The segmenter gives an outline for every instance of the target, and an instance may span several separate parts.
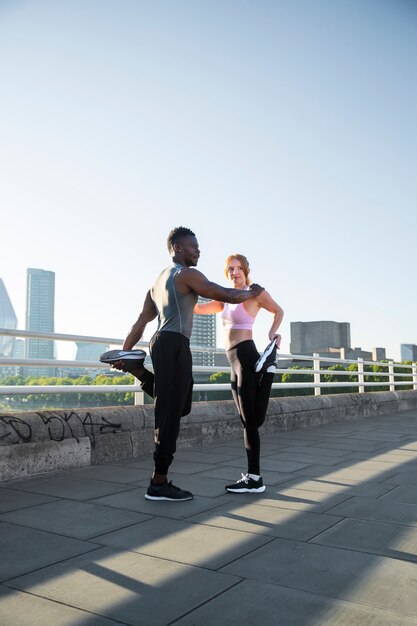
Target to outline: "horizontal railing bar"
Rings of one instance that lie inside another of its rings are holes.
[[[4,335],[5,336],[46,339],[58,341],[65,341],[108,344],[113,345],[123,345],[124,339],[80,335],[57,333],[10,329],[0,328],[0,336]],[[191,351],[196,351],[206,353],[217,353],[222,354],[226,352],[225,349],[216,347],[192,345],[190,347]],[[141,348],[148,348],[149,342],[145,341],[140,341],[135,345]]]
[[[44,332],[24,330],[0,328],[0,336],[5,336],[47,339],[58,341],[67,341],[91,343],[103,343],[113,345],[123,345],[125,339],[60,333]],[[341,359],[337,357],[327,356],[314,356],[314,354],[304,355],[279,353],[279,359],[293,361],[297,360],[342,363],[355,364],[359,363],[357,359]],[[200,352],[224,354],[226,349],[216,347],[191,345],[191,351]],[[365,365],[388,367],[389,364],[397,365],[411,368],[412,366],[390,360],[384,361],[372,361],[364,360],[360,362]],[[140,341],[136,345],[142,348],[148,347],[148,341]]]
[[[25,366],[60,367],[87,368],[111,369],[109,365],[98,361],[83,361],[40,359],[23,359],[8,357],[0,357],[0,367],[5,366]],[[291,369],[293,368],[283,369],[277,368],[275,373],[290,373],[293,375],[299,375],[304,374],[311,375],[319,373],[322,374],[348,376],[357,376],[359,371],[312,369]],[[196,372],[230,372],[230,366],[209,366],[197,365],[192,368]],[[389,377],[391,374],[386,372],[363,371],[364,377],[371,376]],[[408,377],[412,375],[412,371],[408,373],[393,372],[395,377]],[[413,366],[408,366],[411,371]],[[152,369],[151,364],[148,365]]]
[[[92,393],[125,393],[138,392],[143,391],[139,385],[133,384],[131,385],[47,385],[0,386],[0,395],[20,395],[39,394],[43,393],[47,394]],[[324,382],[320,383],[308,382],[291,382],[287,383],[273,383],[272,389],[297,388],[340,387],[359,387],[358,382]],[[217,383],[213,384],[199,383],[193,386],[195,391],[205,391],[230,390],[230,383]],[[386,382],[365,382],[360,385],[372,387],[381,386],[390,386]],[[395,382],[395,386],[404,386],[412,384],[411,382]]]

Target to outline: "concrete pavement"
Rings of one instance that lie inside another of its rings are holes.
[[[262,494],[227,495],[223,485],[237,479],[247,466],[241,439],[177,451],[170,478],[181,487],[194,491],[194,501],[175,503],[146,501],[143,496],[150,477],[151,458],[140,458],[0,483],[0,626],[112,626],[117,624],[138,625],[283,625],[417,625],[417,410],[264,436],[262,442],[262,468],[267,490]]]

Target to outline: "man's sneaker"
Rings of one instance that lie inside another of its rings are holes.
[[[143,350],[139,349],[135,349],[133,350],[111,350],[101,354],[99,358],[100,362],[111,364],[116,362],[120,360],[126,361],[144,361],[146,354]]]
[[[277,348],[275,339],[271,341],[265,349],[263,353],[258,360],[255,365],[255,372],[259,373],[260,372],[266,370],[270,366],[275,364]]]
[[[121,350],[112,350],[104,353],[98,358],[101,362],[113,365],[115,363],[121,361],[124,367],[117,369],[122,369],[123,372],[134,373],[139,367],[143,366],[146,353],[142,350],[136,349],[127,351]]]
[[[226,491],[233,493],[260,493],[265,491],[265,486],[261,477],[257,480],[252,479],[248,474],[243,474],[242,472],[241,477],[236,483],[229,485],[225,487]]]
[[[149,500],[157,500],[180,501],[184,501],[193,499],[193,495],[191,492],[183,490],[176,486],[172,484],[172,480],[161,484],[160,485],[156,485],[151,482],[149,486],[145,495],[145,498]]]

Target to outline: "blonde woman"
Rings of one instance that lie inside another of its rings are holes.
[[[247,473],[234,483],[225,487],[226,491],[233,493],[259,493],[265,490],[260,470],[260,439],[258,430],[265,420],[275,368],[276,349],[280,347],[281,337],[277,332],[283,318],[283,310],[266,290],[257,296],[238,304],[229,304],[214,300],[206,303],[196,304],[193,312],[197,314],[210,314],[219,313],[223,323],[225,339],[226,353],[231,369],[231,390],[244,430],[244,443],[247,455],[248,466]],[[246,257],[240,254],[232,254],[226,260],[224,271],[226,276],[235,289],[249,289],[251,284],[249,263]],[[272,316],[270,329],[268,334],[270,343],[261,358],[252,337],[252,327],[261,308],[267,310]]]

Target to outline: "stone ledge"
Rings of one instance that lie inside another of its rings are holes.
[[[109,462],[141,456],[150,456],[153,450],[153,406],[127,406],[117,407],[19,413],[0,413],[0,480],[6,480],[85,465]],[[417,391],[398,391],[394,392],[375,392],[364,394],[343,394],[319,396],[301,396],[281,398],[271,398],[265,423],[261,430],[268,432],[286,431],[346,420],[358,419],[417,407]],[[194,403],[191,414],[182,419],[178,448],[193,447],[216,441],[240,438],[242,434],[242,427],[232,400]]]

